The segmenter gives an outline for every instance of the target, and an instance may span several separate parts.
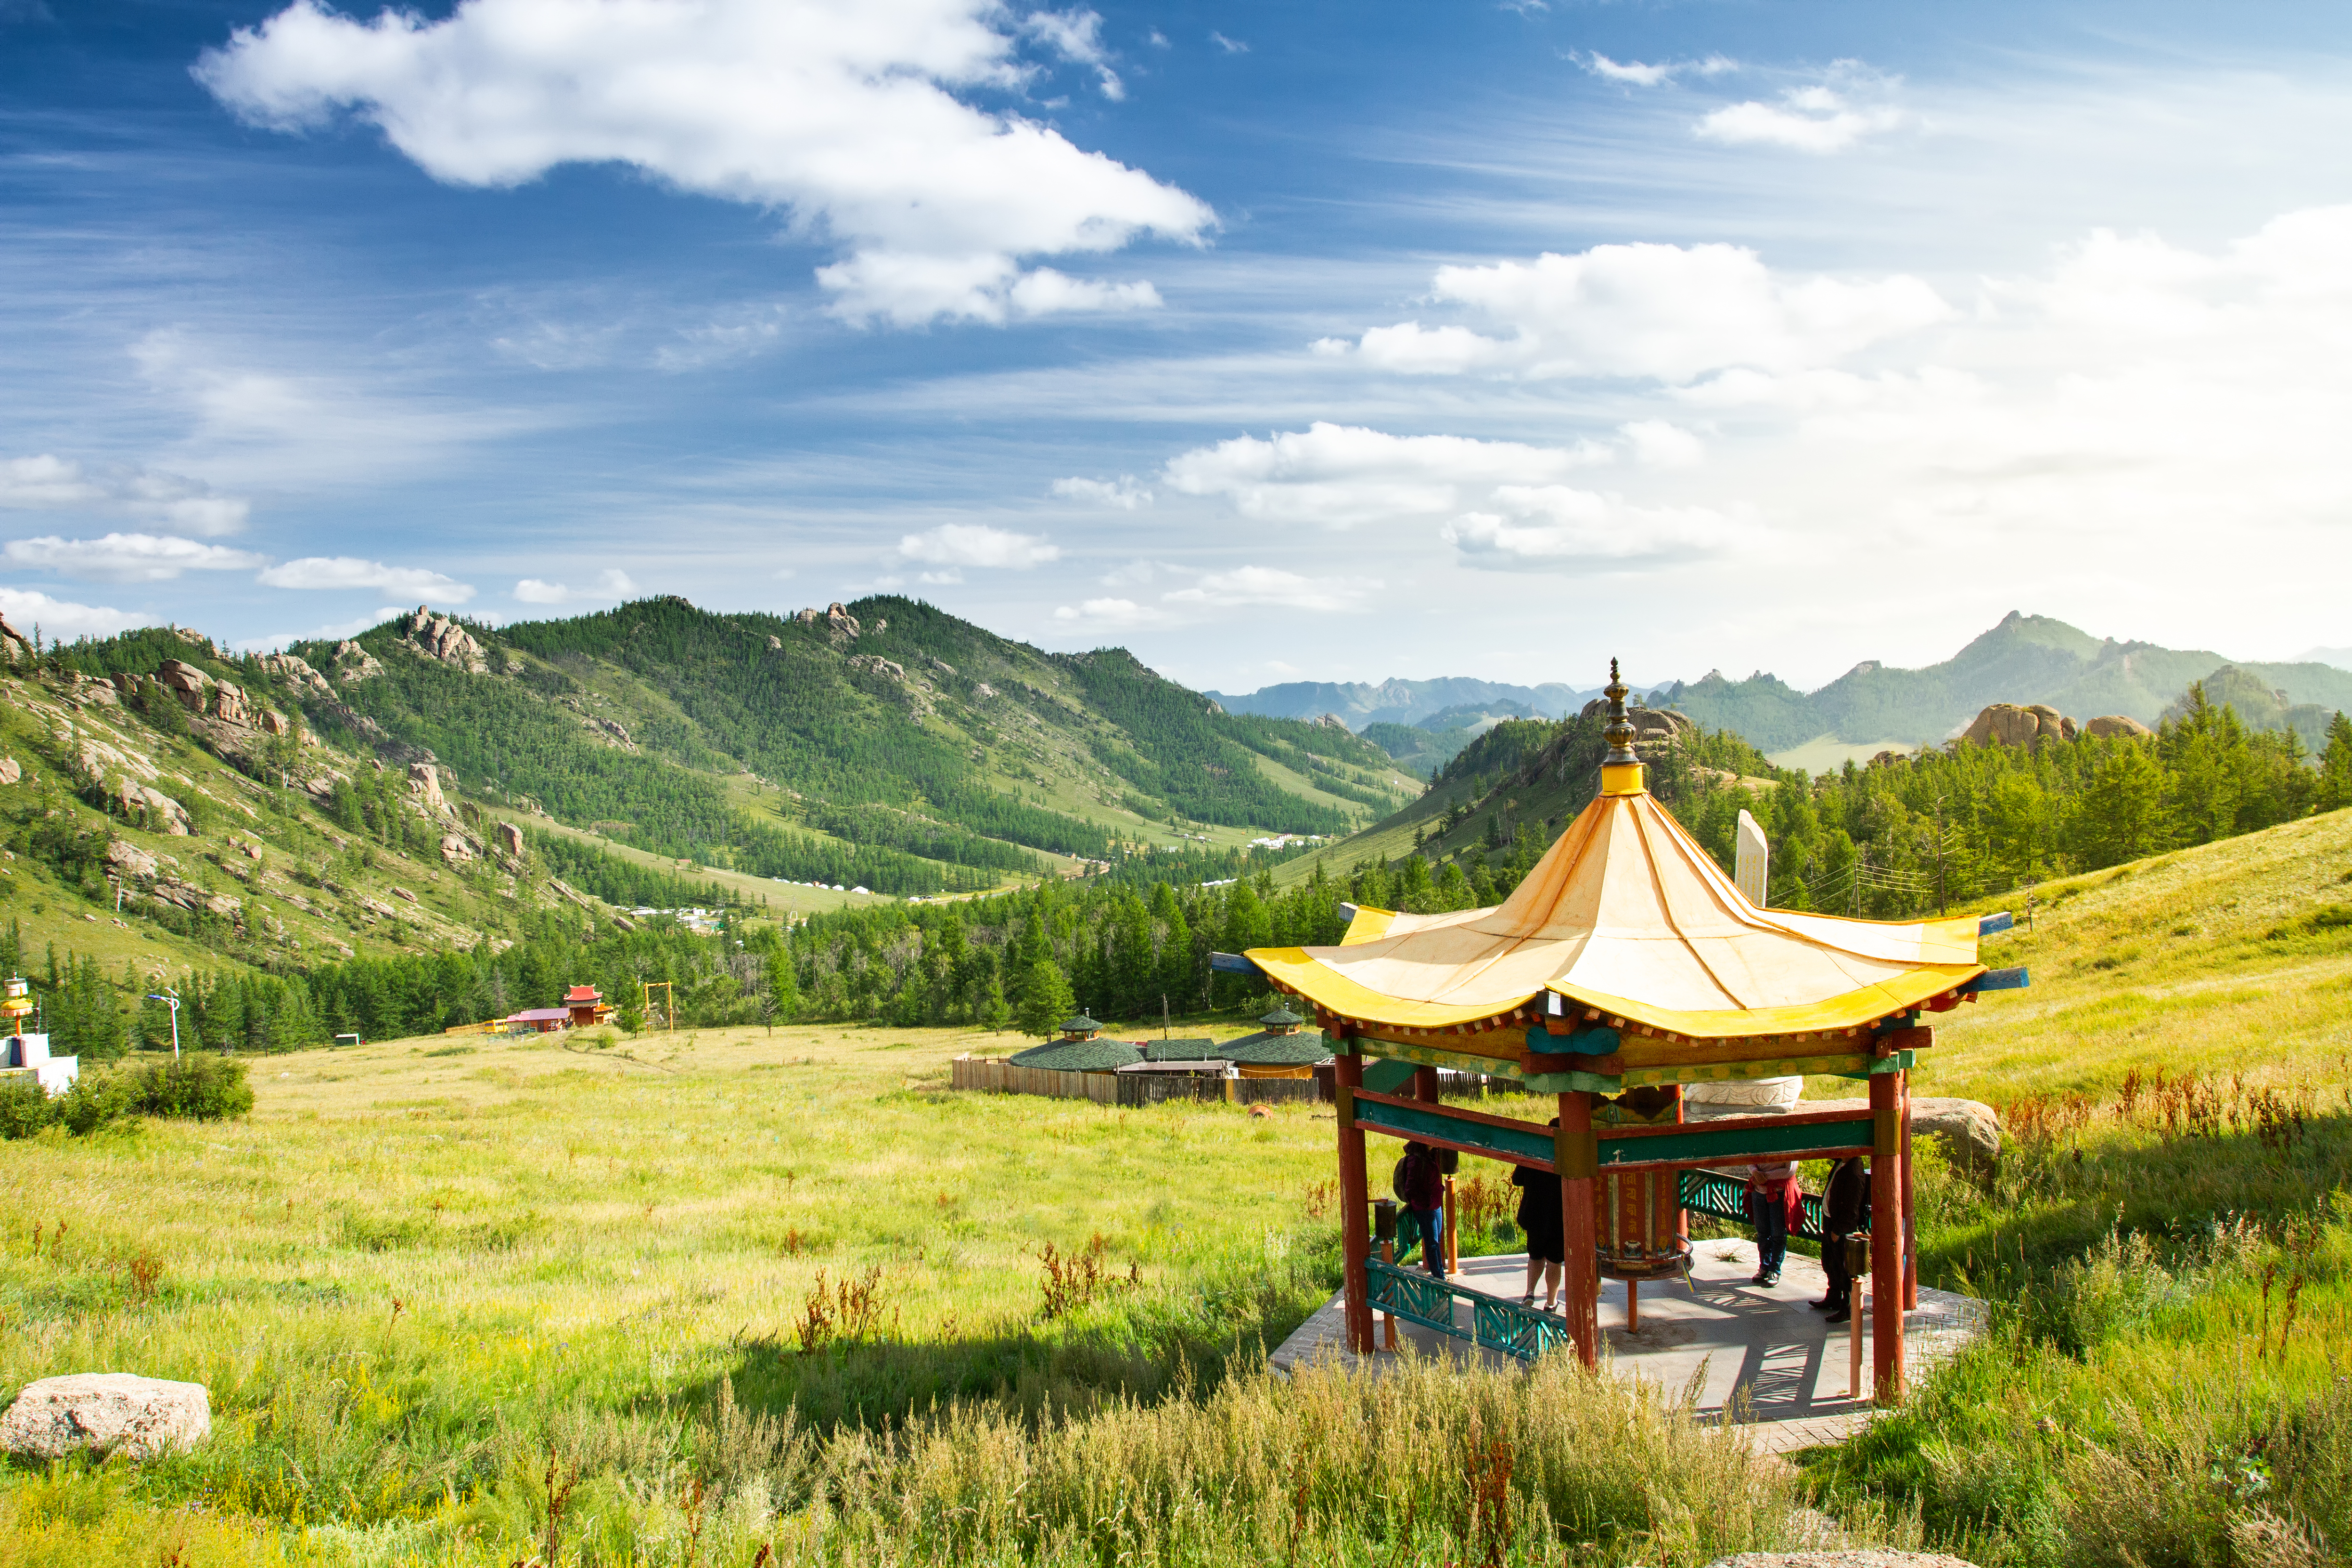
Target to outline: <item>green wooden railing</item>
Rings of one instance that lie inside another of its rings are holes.
[[[1679,1200],[1684,1209],[1742,1224],[1750,1223],[1746,1205],[1746,1179],[1704,1170],[1685,1170],[1679,1173]],[[1791,1230],[1792,1235],[1818,1241],[1827,1237],[1823,1199],[1809,1193],[1803,1196],[1803,1216],[1801,1225]]]
[[[1372,1308],[1523,1360],[1531,1361],[1549,1350],[1572,1346],[1566,1319],[1414,1269],[1372,1259],[1366,1263],[1370,1303]],[[1467,1331],[1456,1321],[1455,1303],[1467,1300],[1472,1310]]]

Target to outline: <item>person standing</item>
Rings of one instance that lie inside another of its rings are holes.
[[[1516,1218],[1527,1242],[1528,1271],[1522,1306],[1533,1306],[1539,1275],[1544,1288],[1543,1310],[1553,1311],[1559,1296],[1564,1266],[1564,1232],[1560,1182],[1555,1174],[1515,1165],[1512,1182],[1520,1191]],[[1556,1130],[1559,1119],[1553,1118],[1550,1124]]]
[[[1757,1162],[1750,1165],[1747,1191],[1747,1208],[1757,1237],[1759,1268],[1750,1282],[1767,1288],[1777,1284],[1784,1263],[1789,1232],[1801,1221],[1802,1194],[1794,1161]]]
[[[1857,1155],[1839,1160],[1832,1172],[1824,1196],[1825,1234],[1822,1245],[1822,1260],[1829,1285],[1824,1298],[1812,1305],[1829,1312],[1829,1323],[1843,1323],[1851,1319],[1853,1279],[1847,1267],[1845,1241],[1869,1225],[1870,1178],[1863,1160]]]
[[[1458,1165],[1458,1156],[1452,1151],[1437,1150],[1417,1142],[1409,1142],[1392,1177],[1392,1188],[1404,1205],[1406,1236],[1419,1237],[1424,1268],[1442,1279],[1445,1273],[1444,1229],[1444,1178]]]

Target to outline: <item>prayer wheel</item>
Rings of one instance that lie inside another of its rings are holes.
[[[1632,1281],[1678,1275],[1685,1271],[1689,1246],[1682,1221],[1679,1173],[1672,1169],[1635,1168],[1619,1172],[1603,1171],[1594,1184],[1595,1228],[1600,1271],[1604,1278]],[[1602,1103],[1600,1119],[1606,1123],[1642,1125],[1674,1124],[1681,1120],[1680,1095],[1672,1089],[1636,1089]]]
[[[1690,1244],[1682,1234],[1678,1171],[1655,1167],[1603,1173],[1595,1184],[1596,1233],[1601,1275],[1616,1280],[1639,1280],[1679,1275],[1685,1271]]]

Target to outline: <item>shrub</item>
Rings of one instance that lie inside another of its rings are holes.
[[[0,1083],[0,1139],[25,1138],[52,1125],[82,1136],[131,1114],[213,1121],[249,1112],[255,1100],[243,1061],[205,1053],[190,1053],[178,1060],[145,1062],[112,1071],[86,1073],[64,1094],[52,1098],[29,1079]]]

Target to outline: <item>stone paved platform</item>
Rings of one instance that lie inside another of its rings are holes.
[[[1693,1389],[1700,1415],[1750,1427],[1761,1447],[1778,1452],[1842,1441],[1869,1421],[1870,1334],[1864,1329],[1862,1400],[1848,1397],[1849,1347],[1846,1326],[1831,1326],[1809,1304],[1825,1294],[1826,1280],[1816,1260],[1791,1253],[1777,1287],[1751,1285],[1756,1256],[1752,1240],[1719,1239],[1694,1243],[1691,1287],[1677,1279],[1644,1283],[1640,1289],[1640,1331],[1625,1331],[1625,1284],[1603,1280],[1600,1303],[1604,1370],[1675,1398]],[[1906,1316],[1910,1376],[1916,1378],[1983,1331],[1984,1303],[1923,1287],[1918,1309]],[[1342,1298],[1333,1297],[1269,1356],[1277,1372],[1328,1357],[1377,1371],[1390,1362],[1383,1353],[1360,1359],[1345,1347]],[[1465,1258],[1453,1282],[1517,1300],[1525,1287],[1525,1257]],[[1480,1359],[1499,1370],[1519,1367],[1517,1360],[1424,1327],[1399,1321],[1399,1338],[1422,1353]],[[1457,1321],[1467,1328],[1468,1306],[1457,1303]]]

